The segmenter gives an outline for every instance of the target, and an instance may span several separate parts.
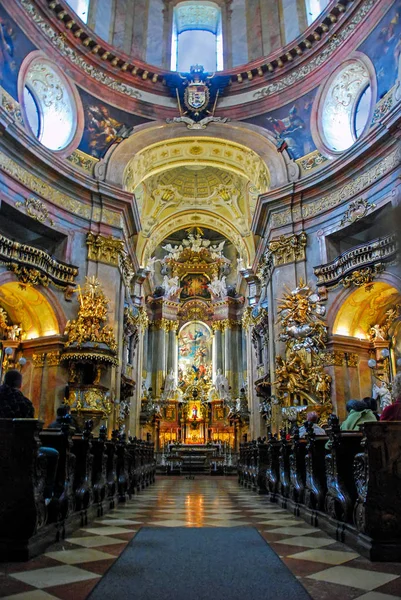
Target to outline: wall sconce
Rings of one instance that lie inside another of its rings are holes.
[[[19,367],[20,372],[24,366],[27,362],[27,359],[25,357],[21,356],[18,361]]]

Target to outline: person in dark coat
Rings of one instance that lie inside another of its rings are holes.
[[[34,408],[32,402],[22,394],[21,390],[22,382],[22,375],[17,369],[12,369],[7,371],[4,377],[3,383],[0,387],[0,418],[34,418]]]

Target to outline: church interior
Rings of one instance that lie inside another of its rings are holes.
[[[401,0],[3,0],[0,9],[0,598],[27,600],[125,598],[176,600],[287,598],[390,600],[401,597],[401,279],[398,262],[401,219]],[[4,393],[31,401],[34,413],[11,412]]]

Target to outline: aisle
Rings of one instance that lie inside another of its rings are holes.
[[[0,597],[16,600],[49,600],[56,598],[67,600],[84,600],[134,536],[141,526],[176,527],[216,527],[255,526],[261,534],[315,600],[330,600],[340,597],[345,600],[393,600],[401,597],[401,563],[371,563],[324,533],[276,506],[268,503],[266,499],[238,486],[236,478],[200,477],[190,480],[178,477],[158,477],[155,485],[147,489],[127,503],[93,524],[78,531],[66,541],[55,545],[44,555],[25,563],[0,564]],[[231,597],[227,589],[227,600]],[[173,590],[169,597],[174,598]]]

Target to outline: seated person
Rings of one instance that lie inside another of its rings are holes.
[[[366,407],[372,411],[375,416],[377,421],[381,419],[377,411],[378,407],[378,404],[377,399],[375,399],[371,397],[365,397],[361,400],[366,404]]]
[[[61,428],[64,423],[65,423],[67,415],[69,419],[71,423],[72,421],[70,414],[70,407],[66,404],[62,404],[57,408],[56,415],[56,419],[46,427],[51,428]]]
[[[371,409],[367,407],[364,401],[351,400],[346,403],[346,408],[348,413],[347,417],[340,427],[341,430],[347,430],[351,431],[354,430],[359,431],[359,426],[366,422],[376,422],[376,418],[374,414]]]
[[[308,413],[306,418],[308,423],[312,423],[313,425],[313,431],[315,435],[326,435],[326,433],[324,429],[317,425],[318,420],[319,418],[317,413],[313,411]],[[299,429],[299,436],[302,437],[306,437],[306,429],[305,425],[302,425]]]
[[[395,399],[394,403],[384,409],[380,417],[380,421],[401,421],[401,373],[397,373],[397,374],[394,378],[392,386],[392,394]]]
[[[0,387],[0,418],[34,418],[34,407],[30,400],[23,395],[21,391],[22,381],[22,375],[17,369],[11,369],[5,373],[3,383]]]
[[[3,384],[0,387],[0,418],[34,418],[34,408],[32,402],[22,394],[21,390],[22,382],[22,375],[18,370],[12,369],[5,373]],[[45,457],[46,463],[46,467],[45,483],[43,493],[47,504],[53,496],[54,485],[59,454],[56,449],[41,446],[39,449],[39,456]]]

